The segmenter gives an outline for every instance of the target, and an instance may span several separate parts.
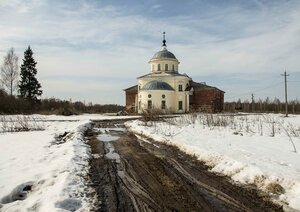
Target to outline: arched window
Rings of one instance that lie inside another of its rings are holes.
[[[175,67],[173,63],[172,66],[172,71],[175,71]]]
[[[168,64],[165,64],[165,71],[168,71]]]
[[[159,63],[158,65],[158,71],[162,70],[161,69],[161,65]]]

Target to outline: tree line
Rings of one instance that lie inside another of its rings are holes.
[[[83,113],[102,113],[117,112],[124,109],[124,106],[113,104],[108,104],[104,105],[88,103],[88,104],[79,101],[73,102],[65,100],[62,100],[54,98],[41,99],[38,103],[33,104],[29,101],[23,98],[20,98],[16,96],[11,96],[4,91],[0,89],[0,114],[31,114],[35,113],[44,114],[49,115],[47,114],[66,115],[75,115]]]
[[[70,115],[84,113],[98,113],[117,112],[124,109],[123,106],[112,104],[104,105],[94,104],[90,103],[87,105],[79,101],[75,102],[57,99],[56,98],[40,99],[43,92],[41,88],[42,86],[36,77],[37,71],[36,66],[37,62],[33,59],[33,52],[29,45],[24,54],[24,58],[21,65],[19,74],[18,57],[12,47],[4,57],[3,63],[0,70],[0,114],[25,114],[38,113],[49,114]]]
[[[19,74],[18,57],[15,53],[13,47],[8,51],[6,56],[4,56],[4,60],[1,69],[1,73],[0,77],[1,87],[0,87],[3,91],[9,93],[11,98],[16,90],[19,98],[25,99],[32,104],[38,102],[39,98],[42,94],[41,85],[36,77],[37,71],[36,66],[37,62],[34,61],[32,49],[28,46],[24,53],[24,58],[20,68],[20,81],[19,78]]]
[[[285,102],[280,101],[277,97],[272,100],[268,98],[267,98],[264,100],[260,99],[255,101],[251,101],[246,100],[242,102],[240,99],[236,101],[226,102],[224,104],[224,111],[227,112],[254,112],[261,113],[259,112],[274,113],[285,113]],[[288,102],[288,112],[291,113],[296,114],[300,114],[300,100],[296,99],[297,100],[292,100]]]

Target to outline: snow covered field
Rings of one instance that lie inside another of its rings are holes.
[[[165,122],[150,122],[146,124],[138,120],[128,121],[127,125],[133,132],[154,138],[156,140],[173,144],[189,154],[193,154],[210,166],[212,171],[224,174],[231,177],[235,181],[246,184],[255,184],[261,189],[273,194],[274,199],[287,204],[294,209],[300,210],[300,155],[294,151],[293,142],[296,150],[300,152],[300,116],[291,115],[287,118],[277,115],[251,115],[231,116],[219,115],[191,114],[171,119]],[[88,161],[90,154],[89,146],[84,143],[84,129],[90,125],[90,120],[113,119],[120,117],[93,115],[69,116],[71,117],[34,115],[26,118],[21,118],[21,125],[16,124],[20,121],[20,116],[0,116],[0,202],[0,211],[63,211],[68,210],[87,211],[92,205],[95,198],[93,191],[89,188],[87,179]],[[9,132],[12,128],[25,130],[26,126],[34,131]],[[23,188],[22,197],[14,196],[16,190],[22,190]],[[28,191],[28,197],[22,201],[11,201],[15,199],[21,199],[26,197]]]
[[[83,142],[84,137],[83,133],[85,129],[90,123],[90,119],[111,119],[120,117],[112,117],[97,115],[88,115],[64,117],[65,116],[50,116],[35,115],[31,116],[0,116],[0,211],[74,211],[88,211],[92,203],[95,199],[93,192],[87,184],[88,159],[90,156],[90,147]],[[8,129],[24,129],[26,126],[35,131],[11,132],[4,132]],[[16,199],[23,199],[27,196],[24,201],[12,201]]]
[[[177,146],[187,153],[195,155],[199,160],[203,161],[212,168],[213,172],[221,173],[230,177],[235,181],[244,184],[254,184],[259,188],[272,194],[275,200],[289,205],[289,207],[300,210],[300,116],[291,115],[287,119],[280,115],[270,114],[250,115],[242,114],[238,116],[228,115],[221,115],[189,114],[162,122],[149,122],[146,124],[140,120],[130,121],[126,124],[134,133],[141,134],[159,141],[169,143]],[[295,148],[299,151],[295,153]]]

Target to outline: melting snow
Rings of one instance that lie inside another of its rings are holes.
[[[177,146],[182,150],[197,157],[211,167],[211,170],[229,176],[234,180],[240,183],[249,184],[256,184],[261,190],[270,191],[270,185],[276,184],[281,186],[285,192],[277,197],[281,200],[280,201],[289,203],[289,206],[300,211],[300,115],[291,115],[287,119],[280,115],[271,114],[243,115],[237,117],[220,115],[208,115],[200,114],[196,117],[191,115],[186,115],[163,122],[149,122],[146,124],[138,120],[126,122],[126,126],[132,131],[138,134],[152,138],[158,141],[169,143]],[[290,140],[291,138],[298,151],[296,154]],[[213,126],[211,122],[217,121],[217,126]],[[228,125],[222,127],[226,121]]]
[[[35,124],[41,124],[45,130],[41,131],[18,132],[8,133],[0,133],[0,211],[7,211],[7,212],[20,211],[89,211],[95,199],[92,194],[92,191],[88,184],[87,177],[89,166],[89,158],[94,157],[100,157],[100,155],[91,155],[90,148],[84,141],[84,131],[90,126],[90,119],[97,120],[121,118],[115,117],[98,115],[64,116],[56,116],[32,115]],[[9,119],[0,119],[1,120],[18,120],[19,116],[5,116]],[[16,193],[25,196],[15,198]],[[11,123],[0,123],[0,130],[2,126]],[[25,200],[19,201],[13,201],[19,198]],[[58,143],[54,137],[61,139]],[[118,158],[113,153],[111,157]],[[30,182],[30,188],[25,186]],[[108,139],[117,139],[111,137]]]

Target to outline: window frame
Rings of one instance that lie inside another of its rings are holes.
[[[178,110],[183,110],[183,102],[184,101],[180,100],[178,102]]]
[[[161,102],[161,108],[162,110],[166,109],[166,102],[167,101],[163,100]]]
[[[181,92],[183,91],[183,86],[184,85],[180,84],[178,86],[178,91]]]
[[[152,100],[148,100],[147,105],[147,109],[150,110],[152,109]]]

